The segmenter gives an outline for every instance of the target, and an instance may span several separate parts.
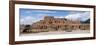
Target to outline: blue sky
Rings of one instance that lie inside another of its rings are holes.
[[[56,18],[64,18],[76,20],[79,19],[82,21],[84,21],[89,18],[90,14],[90,12],[88,11],[78,11],[64,10],[45,10],[41,9],[43,10],[39,9],[30,9],[24,8],[20,8],[19,11],[20,19],[20,23],[23,24],[31,24],[37,21],[42,20],[43,20],[44,16],[54,16]],[[82,17],[83,17],[83,18],[82,19]]]

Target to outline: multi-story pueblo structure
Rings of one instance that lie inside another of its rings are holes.
[[[65,31],[79,30],[90,30],[90,23],[85,23],[83,24],[82,22],[81,24],[79,20],[74,21],[64,18],[56,18],[52,16],[45,16],[43,20],[38,21],[34,23],[33,23],[31,27],[32,27],[32,28],[31,32],[32,30],[35,31],[41,32],[44,31],[48,31],[46,30],[51,31],[60,31],[58,30],[62,31],[60,30]]]

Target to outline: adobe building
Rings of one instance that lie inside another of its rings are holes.
[[[57,30],[90,30],[90,24],[81,24],[79,20],[75,21],[70,20],[65,18],[55,18],[52,16],[45,16],[44,19],[39,21],[32,24],[32,28],[35,29],[44,29]]]

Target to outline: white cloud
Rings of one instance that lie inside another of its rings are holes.
[[[81,15],[80,19],[81,21],[85,21],[90,18],[90,12],[86,12],[82,15]]]
[[[48,15],[46,14],[36,14],[38,15],[30,16],[25,16],[20,18],[20,24],[31,24],[38,21],[43,19],[45,15],[46,16]]]
[[[34,18],[35,17],[28,16],[20,19],[20,24],[33,24],[31,23],[35,22],[39,20]]]
[[[55,18],[64,18],[64,16],[55,16]]]
[[[37,14],[38,17],[43,17],[49,15],[47,14]]]
[[[77,14],[73,13],[75,14],[70,14],[65,17],[66,18],[72,20],[76,20],[85,21],[90,18],[90,12],[85,12],[83,13],[75,13]]]

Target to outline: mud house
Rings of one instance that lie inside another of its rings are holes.
[[[90,30],[90,24],[83,24],[79,22],[81,21],[78,20],[74,21],[64,18],[56,18],[52,16],[45,16],[44,19],[39,21],[32,24],[32,28],[35,29],[42,29],[40,30],[44,29],[57,30]]]

